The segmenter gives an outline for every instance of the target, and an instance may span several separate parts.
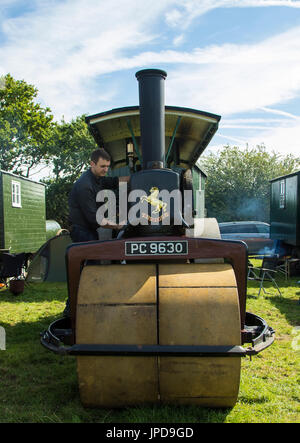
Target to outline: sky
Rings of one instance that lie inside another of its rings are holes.
[[[284,155],[291,154],[300,155],[300,0],[87,0],[0,0],[0,76],[9,73],[15,78],[36,86],[39,92],[38,101],[44,106],[50,107],[55,119],[68,121],[82,114],[90,115],[119,107],[138,105],[138,85],[134,72],[147,68],[158,68],[167,71],[166,90],[166,104],[192,108],[221,115],[219,129],[206,151],[215,151],[228,144],[242,148],[264,144],[268,150]]]

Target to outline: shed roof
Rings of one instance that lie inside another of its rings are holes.
[[[289,174],[277,177],[271,180],[270,181],[270,182],[274,182],[275,181],[280,180],[291,177],[297,175],[299,175],[300,177],[300,170],[298,171],[297,171],[290,173]]]
[[[14,178],[23,180],[27,181],[44,186],[46,186],[47,185],[41,182],[37,181],[36,181],[26,177],[24,177],[20,175],[0,169],[0,174],[2,173],[4,174],[13,176]]]

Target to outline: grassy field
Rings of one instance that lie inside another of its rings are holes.
[[[64,308],[67,293],[65,284],[27,284],[24,293],[18,296],[12,295],[8,290],[0,291],[0,326],[4,327],[6,332],[6,350],[0,350],[0,423],[40,422],[55,423],[215,423],[259,423],[300,422],[300,329],[295,328],[300,325],[300,285],[296,284],[300,277],[295,277],[286,282],[283,278],[279,282],[283,297],[279,297],[274,289],[270,288],[270,294],[257,298],[257,283],[250,281],[248,289],[247,310],[263,317],[276,331],[276,341],[271,347],[252,359],[243,358],[239,399],[234,408],[220,410],[196,407],[173,407],[169,406],[137,407],[117,410],[103,409],[84,409],[80,402],[78,391],[76,371],[76,361],[74,357],[61,357],[48,351],[40,345],[39,336],[40,332],[46,329],[53,320],[60,317]]]

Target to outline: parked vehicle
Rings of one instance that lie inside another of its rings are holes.
[[[270,238],[270,225],[267,223],[256,221],[237,221],[235,222],[229,222],[219,223],[221,238],[225,240],[239,240],[243,241],[247,244],[248,248],[248,253],[252,255],[256,254],[259,255],[266,255],[271,254],[274,248],[274,240]]]

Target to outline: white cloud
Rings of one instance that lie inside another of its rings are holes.
[[[237,144],[240,148],[253,147],[264,144],[268,151],[274,151],[283,155],[292,154],[298,158],[300,155],[300,117],[280,110],[266,108],[265,110],[272,114],[276,114],[282,118],[229,118],[222,119],[220,125],[219,130],[213,141],[213,145],[206,149],[214,152],[222,148],[225,144],[235,145]],[[228,130],[231,130],[230,135],[228,135]],[[237,137],[233,134],[239,134]]]
[[[297,120],[300,120],[300,116],[292,114],[288,112],[276,109],[272,109],[267,107],[264,107],[260,109],[264,110],[263,111],[279,115],[290,118]]]
[[[43,103],[51,108],[58,119],[64,114],[67,119],[88,111],[92,103],[102,103],[106,110],[116,93],[118,85],[111,80],[109,90],[104,82],[106,75],[117,71],[169,64],[166,91],[167,104],[186,106],[213,112],[228,118],[234,114],[258,110],[263,110],[283,118],[277,122],[269,120],[262,123],[253,121],[243,122],[233,119],[228,125],[258,130],[262,141],[271,143],[288,138],[288,131],[299,140],[297,116],[287,123],[284,119],[288,116],[275,109],[276,105],[300,96],[300,26],[276,36],[271,37],[257,44],[228,44],[183,50],[186,37],[184,31],[195,18],[215,8],[280,6],[300,8],[300,1],[276,0],[169,0],[152,1],[120,0],[89,0],[88,4],[82,0],[35,0],[30,11],[23,15],[2,21],[2,32],[5,38],[0,49],[0,75],[9,72],[16,78],[22,78],[38,87]],[[162,19],[171,27],[176,26],[171,38],[175,50],[163,50],[159,38],[166,35],[166,27],[155,27]],[[1,7],[13,5],[13,0],[0,0]],[[242,141],[242,137],[226,134],[223,136]],[[267,128],[271,124],[276,128],[271,131]]]
[[[17,78],[22,78],[38,87],[41,96],[46,104],[58,115],[66,114],[66,110],[72,115],[94,98],[94,91],[89,90],[90,83],[100,76],[128,66],[122,58],[126,52],[134,50],[142,45],[149,44],[156,36],[151,31],[151,25],[164,11],[172,0],[160,0],[160,2],[127,0],[90,0],[88,6],[84,0],[68,0],[64,2],[47,0],[37,3],[37,9],[22,16],[8,19],[2,23],[2,31],[5,36],[5,42],[0,49],[0,74],[10,73]],[[101,83],[98,101],[105,100],[114,92],[101,89]]]
[[[185,14],[185,23],[213,8],[224,7],[262,6],[280,4],[298,7],[300,2],[291,1],[247,0],[196,0],[163,0],[159,2],[128,0],[90,0],[88,8],[83,0],[67,0],[63,3],[51,0],[36,2],[36,9],[22,16],[6,20],[1,26],[7,40],[0,49],[0,74],[11,72],[13,76],[24,79],[38,87],[42,100],[58,115],[73,116],[83,111],[91,100],[96,100],[92,87],[98,79],[98,102],[108,102],[115,94],[113,86],[109,91],[101,87],[101,76],[111,72],[163,63],[191,65],[183,69],[170,70],[168,86],[169,98],[174,102],[206,108],[218,113],[229,113],[271,105],[292,98],[299,90],[300,77],[298,64],[300,35],[299,28],[295,30],[253,46],[226,45],[195,49],[191,52],[177,51],[150,51],[138,52],[142,46],[155,42],[157,37],[152,27],[160,17],[165,16],[168,24],[174,24]],[[175,47],[183,42],[184,36],[182,32],[172,40]],[[135,55],[126,55],[130,52],[135,51]]]
[[[175,47],[178,46],[182,45],[185,39],[184,34],[179,34],[181,35],[176,36],[173,41],[173,43]]]
[[[256,146],[256,145],[264,143],[269,150],[273,150],[281,153],[285,155],[292,154],[295,156],[300,157],[300,122],[294,123],[287,126],[279,125],[275,126],[271,129],[266,130],[253,137],[250,137],[248,141],[251,146]]]
[[[166,13],[166,23],[170,26],[176,27],[181,25],[185,30],[195,18],[205,14],[213,9],[222,8],[234,8],[257,7],[267,7],[278,6],[285,7],[300,8],[300,1],[296,0],[200,0],[177,0],[175,3],[175,7],[170,9],[170,11]]]
[[[233,114],[275,105],[280,102],[286,102],[300,95],[300,66],[299,62],[300,48],[300,26],[254,45],[226,45],[208,47],[202,50],[195,50],[192,54],[177,56],[188,65],[170,72],[168,87],[168,97],[171,102],[208,110],[225,115]],[[188,64],[193,57],[193,64]]]

